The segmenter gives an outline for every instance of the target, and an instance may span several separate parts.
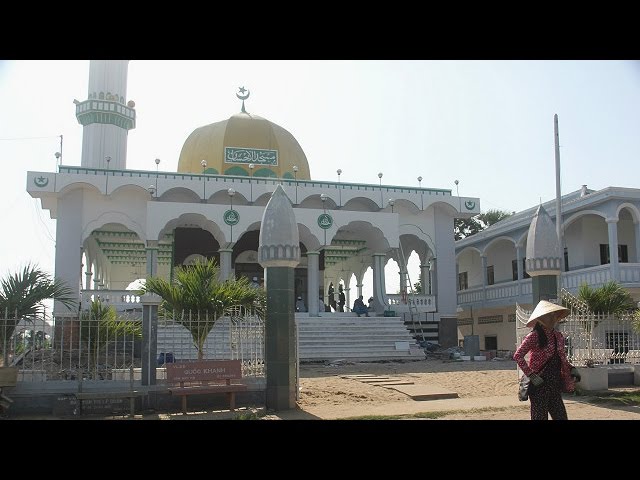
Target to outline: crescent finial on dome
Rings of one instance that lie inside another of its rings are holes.
[[[242,100],[242,107],[241,112],[243,113],[247,113],[245,109],[245,105],[244,101],[249,98],[250,94],[250,91],[246,89],[245,90],[244,86],[238,88],[239,92],[240,93],[236,93],[237,98],[238,98]],[[246,91],[246,96],[245,94]]]

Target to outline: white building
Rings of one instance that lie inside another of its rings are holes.
[[[526,273],[525,258],[528,229],[537,206],[511,216],[474,235],[456,242],[457,286],[459,337],[472,334],[479,336],[480,348],[484,350],[514,350],[516,338],[515,327],[515,304],[532,309],[532,282]],[[562,223],[562,246],[564,253],[560,285],[575,294],[580,284],[586,283],[595,289],[608,281],[615,280],[628,290],[636,301],[640,299],[640,189],[608,187],[598,191],[590,190],[584,184],[581,189],[563,196],[561,201]],[[555,200],[542,204],[555,223],[556,217]]]
[[[454,197],[449,189],[383,185],[381,173],[379,185],[313,180],[310,171],[316,159],[309,163],[301,146],[288,130],[246,110],[245,101],[250,95],[243,87],[236,96],[243,101],[240,112],[195,130],[184,142],[176,172],[157,170],[145,171],[127,169],[127,134],[136,124],[135,104],[126,98],[128,61],[91,61],[87,101],[76,102],[76,116],[84,128],[81,165],[60,165],[57,172],[27,172],[27,190],[57,222],[55,276],[76,287],[84,306],[98,294],[122,310],[137,308],[139,299],[127,288],[132,281],[149,275],[171,277],[174,268],[200,257],[213,257],[220,263],[222,279],[232,275],[264,278],[257,257],[260,224],[264,208],[276,186],[280,183],[292,202],[298,224],[302,259],[295,273],[296,294],[303,296],[311,316],[318,311],[318,297],[327,298],[328,284],[344,283],[347,307],[362,293],[363,276],[369,267],[373,270],[373,294],[376,311],[393,310],[398,315],[410,312],[439,325],[439,340],[445,343],[456,343],[456,267],[453,234],[454,217],[468,218],[480,212],[479,198]],[[407,295],[407,260],[413,251],[419,256],[424,295]],[[400,293],[386,291],[384,267],[391,258],[400,265]],[[77,315],[56,302],[53,309],[56,317]]]

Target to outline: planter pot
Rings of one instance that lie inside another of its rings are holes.
[[[608,390],[608,371],[606,367],[595,367],[591,368],[587,367],[576,367],[581,376],[581,381],[576,383],[576,388],[585,391]]]

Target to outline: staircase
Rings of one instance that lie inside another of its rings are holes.
[[[359,317],[353,312],[322,313],[320,317],[310,317],[305,313],[296,314],[299,331],[299,356],[301,361],[330,361],[340,359],[355,361],[367,361],[417,359],[424,359],[424,351],[416,342],[400,317],[387,317],[381,316]],[[260,361],[264,358],[264,324],[256,325],[254,330],[248,329],[236,330],[230,323],[229,319],[225,318],[216,322],[204,345],[205,358],[215,359],[236,358],[249,361],[253,360]],[[171,323],[157,326],[157,352],[171,352],[177,360],[197,359],[197,354],[190,333],[180,325]],[[435,332],[437,339],[437,326]]]
[[[424,352],[418,345],[405,326],[401,318],[377,316],[365,317],[357,317],[356,313],[346,312],[337,314],[326,313],[319,317],[297,316],[299,332],[299,348],[301,361],[320,361],[342,359],[354,361],[396,360],[407,359],[424,359]]]
[[[402,319],[406,328],[411,335],[417,342],[428,341],[439,343],[439,322],[434,320],[427,320],[428,313],[403,313]]]

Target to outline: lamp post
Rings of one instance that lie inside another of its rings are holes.
[[[58,168],[61,156],[61,153],[59,152],[55,152],[56,164],[56,169]]]
[[[383,173],[381,172],[379,173],[378,174],[379,181],[380,187],[380,195],[381,199],[380,206],[381,210],[383,207],[383,197],[381,183],[381,179],[383,175]]]
[[[421,210],[423,210],[424,209],[423,204],[423,191],[421,190]],[[419,183],[419,188],[421,189],[421,182],[423,178],[421,177],[423,176],[418,176],[417,179]]]
[[[389,200],[388,198],[388,203],[391,208],[392,213],[394,213],[394,207],[395,199],[391,198]]]
[[[109,171],[109,167],[111,159],[111,157],[110,156],[106,156],[105,159],[107,166],[106,180],[105,191],[105,195],[108,194],[108,185]]]
[[[326,214],[326,210],[325,203],[327,199],[327,195],[324,193],[323,192],[320,196],[321,202],[322,200],[323,209],[323,213]],[[326,240],[327,242],[326,235],[326,229],[323,229],[324,235],[324,244],[326,247]]]
[[[200,163],[202,167],[203,183],[203,202],[206,202],[206,183],[204,175],[205,175],[205,170],[207,166],[207,161],[203,159]]]
[[[156,169],[156,173],[155,188],[155,192],[159,191],[158,190],[158,168],[160,163],[160,159],[158,158],[155,159]]]
[[[233,210],[233,196],[234,196],[236,192],[233,188],[229,188],[227,191],[228,194],[230,199],[230,210]],[[233,224],[231,224],[230,227],[231,234],[230,238],[230,242],[233,242]]]
[[[461,200],[459,194],[459,190],[458,186],[459,182],[457,179],[454,182],[455,186],[456,184],[456,189],[457,195],[459,199],[459,211],[461,211]]]
[[[250,202],[253,203],[252,190],[252,178],[253,172],[255,165],[252,163],[251,162],[248,166],[248,167],[250,171]]]
[[[153,199],[154,198],[155,200],[156,187],[152,184],[151,186],[150,184],[148,188],[147,188]]]
[[[338,185],[339,193],[339,207],[341,207],[341,191],[340,178],[342,171],[341,169],[337,169],[338,180],[339,186]]]
[[[295,185],[295,202],[296,206],[298,204],[297,193],[298,186],[297,177],[298,168],[295,164],[292,168],[294,173]]]

